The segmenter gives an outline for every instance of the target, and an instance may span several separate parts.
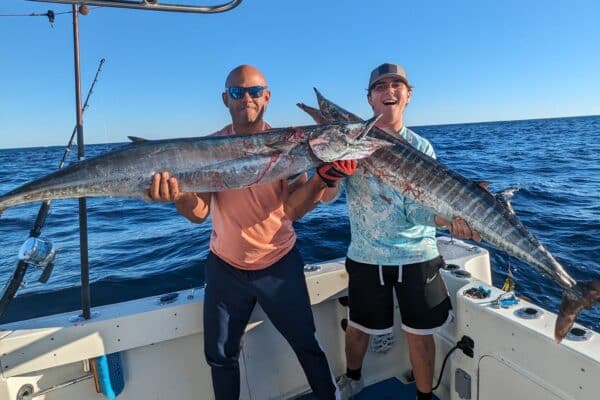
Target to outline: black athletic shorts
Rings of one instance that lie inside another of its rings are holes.
[[[448,320],[450,311],[452,307],[446,286],[439,272],[440,267],[444,265],[443,258],[439,256],[429,261],[401,266],[375,265],[360,263],[347,258],[346,267],[349,277],[349,315],[348,324],[366,333],[377,335],[392,332],[394,317],[394,311],[393,290],[395,289],[401,315],[402,327],[407,332],[424,335],[432,334]]]

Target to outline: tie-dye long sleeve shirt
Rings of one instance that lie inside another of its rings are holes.
[[[348,257],[359,262],[380,265],[402,265],[431,260],[439,255],[436,243],[434,214],[379,180],[362,167],[359,160],[357,171],[343,182],[346,193],[351,230],[351,241],[348,251]],[[433,148],[429,141],[404,127],[397,134],[403,137],[415,148],[430,156],[435,157]]]

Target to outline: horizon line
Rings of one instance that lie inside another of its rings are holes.
[[[600,114],[588,114],[586,115],[574,115],[570,116],[550,117],[546,117],[524,118],[520,119],[500,120],[477,121],[469,122],[460,122],[446,123],[432,124],[412,125],[412,127],[422,127],[445,126],[459,125],[482,124],[491,123],[514,122],[532,121],[539,120],[551,120],[558,119],[579,118],[596,117],[600,117]]]
[[[600,117],[600,114],[592,114],[588,115],[580,115],[556,117],[522,118],[524,119],[506,120],[473,121],[471,122],[459,122],[447,123],[431,124],[411,125],[410,128],[429,127],[449,126],[462,125],[485,124],[495,123],[514,122],[532,121],[541,120],[568,119],[573,118],[577,118]],[[31,146],[17,147],[0,147],[0,150],[14,150],[30,148],[44,148],[65,146],[62,144],[52,144],[48,145]],[[103,142],[85,143],[85,146],[94,145],[99,145],[123,143],[127,143],[126,139],[125,141]],[[193,135],[188,137],[194,137]]]

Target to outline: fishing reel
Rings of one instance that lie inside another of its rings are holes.
[[[37,280],[41,283],[46,283],[51,275],[54,265],[54,260],[56,257],[57,253],[51,241],[42,237],[36,237],[30,236],[22,245],[19,251],[18,257],[20,261],[43,269],[39,279]]]

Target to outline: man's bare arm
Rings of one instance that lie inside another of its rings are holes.
[[[284,182],[287,187],[287,193],[284,202],[284,210],[287,216],[293,221],[297,220],[316,207],[320,200],[324,192],[327,187],[323,180],[315,173],[310,179],[305,175],[299,178],[291,184]]]

